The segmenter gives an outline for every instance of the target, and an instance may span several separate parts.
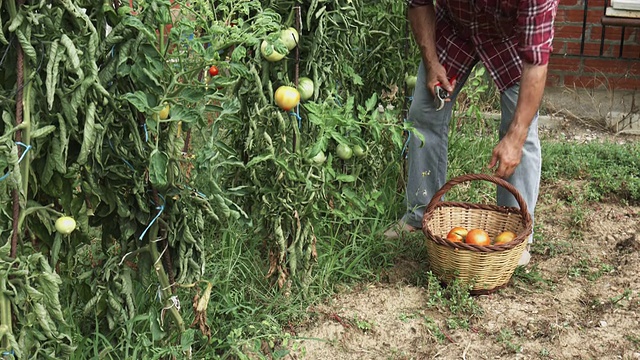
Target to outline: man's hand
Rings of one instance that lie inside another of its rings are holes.
[[[524,141],[517,140],[512,137],[505,136],[496,146],[493,151],[491,160],[488,166],[491,169],[496,168],[494,175],[507,180],[514,172],[521,160]]]
[[[429,64],[425,63],[427,87],[431,92],[434,97],[436,96],[435,91],[435,87],[439,82],[441,87],[447,91],[447,92],[452,93],[454,89],[456,81],[450,82],[447,76],[446,71],[443,65],[437,62]],[[451,101],[448,97],[445,101]]]

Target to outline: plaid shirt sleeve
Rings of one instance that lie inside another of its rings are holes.
[[[418,7],[420,6],[433,5],[433,0],[407,0],[407,3],[410,8]]]
[[[523,62],[535,65],[544,65],[548,63],[552,50],[552,45],[554,34],[554,22],[557,11],[558,4],[558,0],[522,0],[519,5],[518,12],[518,20],[517,20],[519,31],[518,52]]]

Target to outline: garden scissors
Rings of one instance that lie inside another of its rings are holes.
[[[444,106],[445,102],[445,99],[449,98],[450,95],[448,91],[441,87],[441,83],[439,81],[435,86],[434,91],[435,95],[434,102],[435,100],[436,111],[437,111],[441,110]],[[456,77],[457,76],[453,76],[450,80],[451,83],[455,81]]]

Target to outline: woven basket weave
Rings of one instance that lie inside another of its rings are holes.
[[[499,178],[484,174],[469,174],[451,179],[435,194],[425,210],[423,221],[423,232],[426,236],[427,256],[432,271],[442,282],[447,283],[457,279],[462,283],[470,286],[472,294],[490,293],[507,285],[528,242],[528,238],[532,232],[532,221],[523,198],[511,184]],[[452,187],[461,183],[476,180],[484,180],[503,187],[514,195],[520,208],[483,204],[474,204],[462,202],[452,202],[440,201]],[[479,228],[485,230],[492,239],[503,231],[512,231],[517,235],[512,241],[505,244],[484,246],[448,241],[445,236],[455,226],[461,226],[468,229]]]

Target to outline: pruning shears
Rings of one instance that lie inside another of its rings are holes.
[[[445,99],[449,98],[450,94],[448,91],[443,88],[442,87],[440,82],[439,82],[435,85],[434,90],[435,96],[434,100],[436,108],[436,112],[440,110],[444,107],[445,103]],[[457,76],[453,76],[450,80],[450,82],[451,82],[455,81],[456,77]]]

